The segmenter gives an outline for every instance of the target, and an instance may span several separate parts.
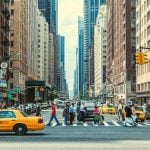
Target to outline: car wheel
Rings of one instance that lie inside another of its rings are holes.
[[[16,135],[24,135],[27,131],[27,129],[25,125],[21,124],[18,124],[14,126],[14,131]]]

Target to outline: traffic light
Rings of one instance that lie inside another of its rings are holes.
[[[135,55],[136,64],[142,64],[141,56],[141,52],[137,52]]]
[[[148,61],[147,54],[145,52],[141,52],[141,56],[142,64],[144,64],[148,63]]]

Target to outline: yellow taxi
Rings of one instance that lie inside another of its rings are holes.
[[[105,114],[116,114],[116,108],[110,105],[104,105],[100,107],[102,113]]]
[[[3,109],[1,110],[0,111],[0,132],[15,132],[15,134],[19,135],[23,135],[28,131],[32,131],[41,130],[45,128],[45,124],[43,122],[43,118],[41,117],[33,116],[29,116],[24,113],[24,112],[17,110],[7,109]]]
[[[140,121],[144,122],[145,120],[145,113],[143,111],[143,107],[141,106],[135,106],[135,113],[138,121]],[[123,112],[123,120],[125,120],[126,113],[124,109]]]

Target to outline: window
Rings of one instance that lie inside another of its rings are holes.
[[[0,118],[16,118],[16,117],[13,111],[1,111],[0,114]]]
[[[11,5],[14,5],[14,0],[11,0]]]
[[[10,46],[13,47],[14,46],[14,42],[12,41],[10,41]]]
[[[13,37],[14,35],[14,31],[12,29],[10,32],[10,36]]]
[[[11,9],[11,15],[14,15],[14,9]]]

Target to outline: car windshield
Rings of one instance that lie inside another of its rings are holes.
[[[24,112],[20,111],[20,112],[24,117],[28,117],[28,115]]]
[[[141,107],[135,107],[135,110],[139,111],[143,111],[143,108]]]
[[[86,103],[85,106],[88,107],[92,108],[95,107],[95,103]]]

